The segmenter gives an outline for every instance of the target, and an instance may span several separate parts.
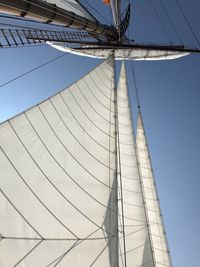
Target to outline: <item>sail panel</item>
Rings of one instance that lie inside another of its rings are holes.
[[[74,84],[54,96],[17,116],[5,122],[0,125],[0,205],[2,213],[0,223],[1,234],[0,245],[0,261],[4,267],[11,267],[20,262],[19,266],[55,266],[58,262],[60,266],[89,266],[93,264],[97,266],[113,266],[118,263],[118,258],[110,255],[118,255],[117,229],[118,225],[115,139],[114,92],[114,84],[113,80],[114,74],[113,58],[109,56],[107,60]],[[111,78],[109,83],[107,77]]]
[[[115,52],[115,59],[118,60],[170,60],[179,58],[185,56],[189,55],[189,53],[185,52],[180,52],[159,50],[143,49],[144,48],[118,49],[116,47]],[[68,47],[64,45],[55,43],[47,42],[52,47],[61,51],[82,56],[84,56],[94,58],[107,58],[110,53],[111,50],[106,48],[102,49],[92,49],[88,47],[82,48],[81,50],[73,48]]]
[[[44,0],[42,1],[47,2],[51,4],[55,4],[58,7],[63,9],[74,13],[78,15],[86,18],[90,20],[95,21],[94,17],[83,7],[84,6],[80,4],[79,1],[73,0]]]
[[[124,221],[120,217],[119,224],[119,247],[120,251],[119,253],[121,260],[119,266],[124,266],[124,256],[126,256],[127,266],[134,267],[144,266],[148,262],[149,266],[153,267],[153,263],[148,234],[146,216],[145,218],[144,201],[142,195],[139,173],[134,140],[134,136],[132,126],[132,117],[128,94],[125,66],[123,62],[121,69],[118,88],[118,118],[119,144],[118,148],[119,152],[119,164],[118,169],[119,173],[118,177],[119,197],[119,211],[124,217]],[[124,252],[124,244],[125,242],[126,252]],[[122,213],[122,207],[124,212],[123,215]],[[123,235],[125,235],[125,241],[123,236]],[[122,228],[124,223],[124,229]]]
[[[138,114],[138,120],[136,142],[138,157],[143,187],[144,196],[144,200],[146,204],[146,212],[148,221],[150,237],[151,241],[151,246],[153,251],[155,266],[158,267],[164,266],[169,267],[171,266],[169,253],[163,223],[157,195],[155,183],[151,165],[149,153],[142,120],[141,113]]]

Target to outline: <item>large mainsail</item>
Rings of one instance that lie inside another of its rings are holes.
[[[84,267],[88,266],[105,267],[170,267],[168,254],[153,178],[151,172],[147,172],[150,168],[144,133],[140,115],[138,121],[137,136],[136,143],[134,137],[126,76],[125,63],[122,64],[117,91],[116,86],[114,58],[112,54],[105,61],[74,84],[43,102],[0,125],[0,208],[1,212],[0,229],[0,262],[3,267],[19,266],[24,267],[63,266]]]
[[[103,63],[80,80],[65,90],[23,113],[0,125],[0,177],[0,199],[1,218],[0,223],[1,238],[0,245],[0,258],[1,266],[74,266],[115,266],[117,260],[117,206],[116,169],[114,101],[113,58],[109,58]],[[115,262],[111,259],[110,254],[115,258]]]

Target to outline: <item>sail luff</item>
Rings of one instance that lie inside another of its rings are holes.
[[[157,190],[153,173],[153,170],[151,161],[143,122],[141,113],[139,110],[138,117],[138,121],[136,139],[136,144],[138,159],[139,166],[141,175],[141,180],[144,194],[144,198],[149,227],[148,226],[153,253],[155,267],[160,267],[164,266],[168,267],[172,267],[172,263],[169,251],[166,233],[162,216],[160,206]]]

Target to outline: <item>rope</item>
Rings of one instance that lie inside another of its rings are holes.
[[[131,63],[131,68],[134,82],[135,88],[136,98],[138,110],[140,110],[140,102],[138,90],[136,79],[135,72],[132,60]]]
[[[180,4],[178,0],[175,0],[177,4],[177,6],[178,6],[180,11],[186,22],[194,37],[198,45],[200,46],[200,43],[197,36],[194,31],[191,25],[184,12],[183,9]]]
[[[169,15],[167,10],[163,2],[163,0],[160,0],[161,5],[170,23],[170,24],[172,27],[177,36],[178,39],[181,44],[183,45],[183,43],[181,39],[179,33],[178,35],[178,31],[177,31],[173,22]]]
[[[40,65],[30,70],[23,73],[24,74],[19,75],[12,79],[0,85],[0,89],[1,88],[19,79],[20,78],[21,78],[35,71],[35,70],[39,70],[38,69],[47,65],[67,55],[68,54],[63,54],[61,55],[56,57],[44,63],[43,63]]]
[[[155,13],[157,15],[158,19],[159,20],[164,32],[165,32],[166,35],[168,39],[170,44],[173,44],[170,37],[164,24],[155,6],[153,2],[153,0],[150,0]]]

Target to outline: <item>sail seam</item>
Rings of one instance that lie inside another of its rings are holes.
[[[90,267],[94,265],[95,263],[96,262],[97,262],[100,257],[108,246],[111,242],[113,238],[113,236],[107,243],[105,247],[103,249],[99,254],[89,266]]]
[[[95,198],[90,194],[79,184],[73,179],[71,175],[69,175],[66,171],[57,161],[52,155],[44,144],[40,137],[37,133],[34,128],[33,129],[36,133],[41,142],[44,146],[47,151],[58,165],[64,172],[67,176],[71,180],[87,195],[96,202],[100,205],[106,208],[111,210],[111,211],[115,213],[116,211],[110,208],[109,208]],[[56,190],[64,199],[66,198],[65,196],[48,177],[39,166],[31,154],[28,150],[27,148],[22,141],[18,134],[10,122],[11,129],[12,128],[20,142],[25,149],[28,154],[38,168],[49,182]],[[123,189],[126,191],[133,192],[133,191],[127,189]],[[29,123],[31,122],[28,119]],[[108,186],[105,184],[104,184],[104,185]],[[114,190],[116,189],[111,189]],[[66,200],[68,201],[67,198]]]
[[[95,80],[93,78],[90,72],[89,76],[91,80],[95,86],[95,88],[99,89],[98,90],[107,100],[112,101],[111,95],[109,98],[104,92],[103,94],[103,92],[97,84]],[[100,77],[99,79],[101,82],[102,84],[103,82],[101,78]]]
[[[59,94],[63,102],[67,108],[68,110],[71,114],[77,123],[80,128],[81,126],[81,128],[93,141],[106,150],[109,151],[109,150],[100,143],[96,141],[97,140],[93,138],[85,129],[80,123],[75,116],[68,106],[63,97],[61,94]]]
[[[96,180],[106,187],[110,188],[109,187],[109,186],[97,178],[97,177],[87,170],[87,168],[86,168],[77,160],[68,152],[75,161],[88,173]],[[52,157],[63,170],[65,169],[61,167],[61,166],[52,154],[42,140],[40,136],[35,129],[27,116],[26,114],[26,116],[30,124],[35,131],[42,143],[46,149]]]
[[[18,214],[21,216],[19,217],[22,217],[25,222],[31,227],[38,236],[40,236],[41,239],[43,239],[42,235],[38,232],[35,228],[25,217],[12,202],[4,192],[1,188],[0,191],[7,200]]]
[[[15,264],[14,265],[13,267],[16,267],[17,266],[26,258],[32,253],[33,253],[38,246],[43,242],[43,240],[39,240],[41,241],[39,242],[29,251]]]
[[[77,240],[68,250],[55,259],[45,267],[48,267],[55,263],[55,265],[53,267],[57,266],[64,258],[77,244],[77,243],[81,243]],[[57,262],[57,263],[54,262],[58,261]]]
[[[112,113],[115,114],[115,112],[111,109],[110,109],[103,104],[102,103],[94,94],[90,88],[88,84],[83,77],[84,84],[85,83],[87,87],[87,88],[91,94],[94,99],[100,104],[100,106]]]
[[[28,149],[22,141],[18,134],[15,130],[13,126],[11,125],[10,125],[13,130],[15,133],[18,139],[22,145],[25,149],[27,153],[33,161],[37,167],[48,181],[55,189],[64,199],[68,201],[68,200],[65,196],[57,187],[48,177],[40,167],[31,154]],[[70,180],[74,182],[82,191],[97,203],[102,206],[106,208],[108,207],[102,203],[95,198],[90,194],[79,184],[63,169],[64,172]],[[109,209],[113,212],[117,212],[115,210]]]
[[[87,216],[82,212],[74,205],[72,204],[74,203],[70,203],[72,202],[68,200],[69,203],[78,211],[86,218],[92,223],[98,227],[100,230],[101,228],[101,226],[100,226],[94,222]],[[48,149],[47,147],[42,140],[40,136],[37,132],[35,128],[33,126],[31,122],[27,116],[25,113],[25,115],[26,117],[33,129],[38,136],[38,138],[39,138],[46,149],[50,154],[51,155],[52,155]],[[83,166],[77,161],[82,168],[83,168],[93,177],[101,183],[107,187],[110,187],[99,180],[93,175]],[[51,157],[55,159],[54,160],[58,163],[57,161],[53,156]],[[58,165],[64,170],[59,163]],[[105,231],[104,229],[101,230]],[[77,238],[79,237],[77,236],[76,236]]]
[[[63,120],[52,101],[50,99],[50,102],[54,109],[57,115],[58,115],[64,126],[77,143],[92,157],[98,162],[107,168],[111,168],[109,167],[111,166],[107,165],[101,161],[97,158],[83,146],[77,138],[73,135],[71,131],[67,126],[65,122]],[[56,135],[58,139],[63,145],[66,149],[67,149],[66,147],[60,139],[56,133],[53,128],[53,126],[51,126],[53,131]],[[44,113],[41,109],[40,107],[41,112],[44,116],[46,119],[46,121],[48,122],[49,126],[50,124],[45,115],[44,114]],[[110,169],[114,170],[113,168]]]
[[[77,104],[77,105],[83,113],[94,126],[99,130],[106,135],[107,135],[109,134],[105,132],[95,124],[83,110],[80,105],[75,98],[73,94],[70,89],[69,87],[69,90],[72,96]],[[85,99],[86,100],[86,101],[89,105],[95,112],[97,114],[108,123],[110,122],[106,119],[95,110],[88,101],[87,98],[85,98],[86,97],[82,94]],[[80,89],[78,85],[77,83],[77,87]],[[110,137],[114,139],[114,137],[112,136]],[[82,93],[82,91],[80,92]]]
[[[56,215],[46,206],[38,196],[31,188],[25,180],[23,176],[21,175],[19,171],[15,166],[11,160],[10,160],[8,156],[4,150],[2,150],[5,156],[10,163],[10,164],[16,172],[26,186],[29,190],[39,202],[52,216],[53,217],[55,218],[57,222],[61,225],[73,235],[76,237],[79,237],[71,231]]]

